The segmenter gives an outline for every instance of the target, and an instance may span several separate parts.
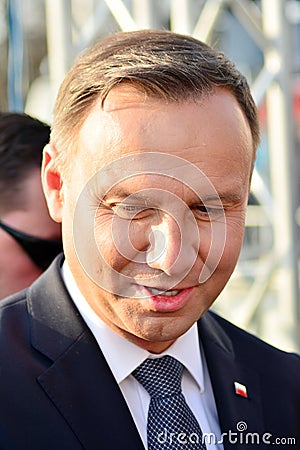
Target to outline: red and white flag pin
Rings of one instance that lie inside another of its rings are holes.
[[[235,381],[234,384],[235,394],[241,396],[245,398],[248,398],[248,395],[246,386],[240,383]]]

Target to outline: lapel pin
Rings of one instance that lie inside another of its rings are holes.
[[[245,398],[248,398],[248,395],[246,386],[238,382],[234,382],[234,384],[235,394],[241,396]]]

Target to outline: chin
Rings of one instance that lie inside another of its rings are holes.
[[[136,335],[141,339],[153,344],[174,341],[183,334],[192,326],[194,322],[188,323],[183,323],[182,317],[174,317],[170,316],[162,318],[160,317],[153,317],[145,323],[145,320]]]

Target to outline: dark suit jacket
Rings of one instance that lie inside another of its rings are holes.
[[[142,450],[143,446],[124,399],[93,336],[83,321],[68,294],[60,275],[61,256],[29,289],[0,302],[0,450]],[[264,432],[273,435],[268,439],[298,437],[298,444],[287,448],[299,448],[300,410],[300,360],[298,356],[282,352],[271,347],[210,312],[199,321],[199,330],[207,361],[215,396],[222,432],[237,432],[237,423],[242,421],[247,424],[247,431],[259,434],[259,444],[254,448],[264,448],[262,440]],[[229,443],[228,438],[224,438],[224,448],[247,449],[252,447],[244,443],[240,434],[232,435]],[[233,386],[235,380],[247,386],[248,398],[236,395]],[[275,449],[288,447],[276,445]],[[124,356],[120,354],[120,363]]]

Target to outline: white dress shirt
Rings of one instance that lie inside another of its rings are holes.
[[[62,268],[63,278],[70,295],[84,320],[94,336],[118,384],[127,404],[145,447],[147,450],[147,414],[150,401],[150,395],[131,374],[146,358],[154,358],[169,355],[175,358],[183,364],[184,368],[182,383],[182,390],[188,404],[198,421],[204,435],[213,434],[205,440],[207,450],[223,450],[223,445],[219,443],[221,435],[217,412],[211,384],[203,351],[199,346],[198,330],[196,323],[183,335],[176,340],[167,350],[158,355],[152,354],[121,337],[107,326],[92,309],[79,290],[67,263],[65,261]]]

